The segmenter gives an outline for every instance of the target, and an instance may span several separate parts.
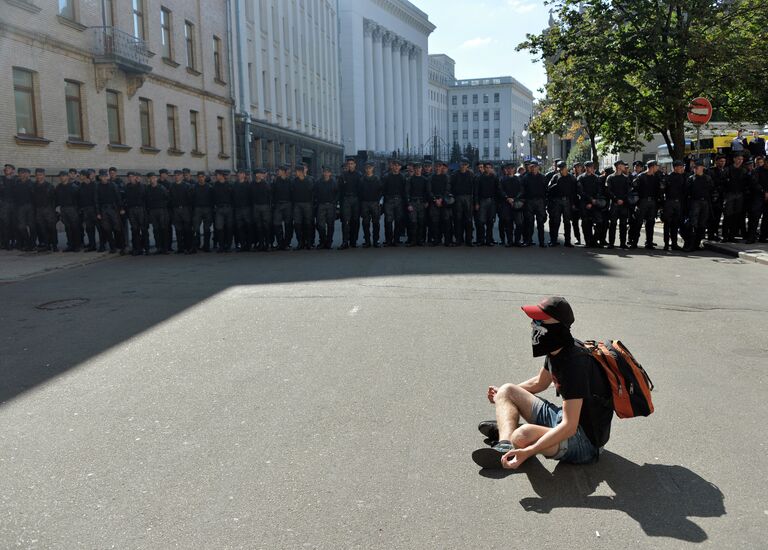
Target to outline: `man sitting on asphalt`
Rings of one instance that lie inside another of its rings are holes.
[[[591,357],[590,353],[571,336],[570,328],[574,321],[574,314],[568,302],[563,297],[548,297],[536,305],[523,306],[523,310],[532,320],[532,348],[534,357],[546,356],[544,366],[538,375],[518,385],[508,383],[500,387],[489,386],[487,397],[496,407],[496,420],[480,422],[479,429],[489,439],[492,446],[476,450],[472,455],[473,460],[483,468],[516,469],[530,457],[539,454],[552,459],[577,464],[585,464],[597,461],[602,448],[608,440],[613,413],[609,384],[599,364]],[[549,388],[553,381],[564,406],[559,407],[535,395]],[[520,415],[527,423],[519,427]]]

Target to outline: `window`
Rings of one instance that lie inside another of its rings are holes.
[[[483,156],[484,158],[488,158],[489,156],[489,147],[487,146],[486,145],[483,149]]]
[[[458,130],[454,130],[453,133],[453,142],[458,142]]]
[[[468,122],[468,113],[469,112],[465,111],[462,114],[462,121],[464,122]]]
[[[13,68],[14,93],[16,116],[17,130],[17,134],[21,135],[34,136],[38,136],[37,122],[35,108],[35,103],[33,79],[34,73],[20,68]]]
[[[495,112],[494,110],[494,120],[496,121],[500,120],[500,111],[496,110]]]
[[[474,111],[473,114],[473,121],[475,122],[479,122],[479,113],[478,111]]]
[[[483,112],[483,121],[489,121],[489,110],[488,112],[487,110]]]
[[[454,122],[458,122],[458,113],[456,112],[455,111],[452,115],[452,121]]]
[[[479,138],[479,131],[478,129],[474,129],[472,135],[472,136],[474,140],[478,140]]]
[[[177,107],[173,105],[167,104],[167,121],[168,141],[170,149],[178,150],[179,148],[177,128]]]
[[[198,111],[190,110],[190,128],[192,139],[193,148],[193,152],[198,152],[199,150],[198,115]]]
[[[495,128],[494,131],[494,138],[500,138],[500,130],[499,128]]]
[[[468,131],[469,130],[465,129],[462,132],[462,139],[466,141],[468,138]]]
[[[473,94],[472,98],[472,102],[473,104],[477,104],[478,102],[478,94]]]
[[[466,105],[467,103],[467,95],[462,95],[462,105]]]
[[[153,147],[153,137],[151,100],[144,98],[139,98],[139,109],[141,133],[141,141],[142,147]]]
[[[225,141],[224,118],[222,117],[217,117],[217,133],[219,149],[219,155],[221,156],[225,155]]]
[[[500,148],[499,146],[495,146],[494,149],[494,158],[499,158],[500,156]]]
[[[500,94],[498,93],[494,93],[494,103],[499,103],[500,99]]]
[[[214,35],[213,40],[213,54],[215,75],[215,79],[219,81],[223,81],[222,72],[222,63],[221,65],[222,58],[221,47],[222,43],[220,38]]]
[[[75,20],[75,8],[74,4],[75,0],[58,0],[59,10],[59,15],[66,18],[71,20]]]
[[[483,137],[484,139],[488,139],[489,137],[489,128],[488,130],[487,128],[483,130]]]
[[[107,90],[106,92],[108,135],[110,144],[121,144],[122,140],[120,109],[119,96],[118,92]]]
[[[483,103],[485,104],[489,103],[489,96],[488,94],[484,94],[483,97]]]
[[[80,91],[80,84],[72,81],[65,81],[65,95],[67,122],[68,139],[72,139],[82,141],[84,140],[82,118],[82,105]]]
[[[457,96],[452,96],[452,105],[457,105]]]
[[[144,40],[146,35],[145,31],[144,12],[144,0],[132,0],[133,21],[134,29],[134,37]]]
[[[187,67],[191,69],[195,69],[195,53],[194,30],[194,25],[188,21],[185,21],[185,37],[186,45]]]
[[[160,19],[161,23],[161,36],[162,54],[164,58],[171,60],[173,59],[172,41],[171,12],[166,8],[162,6]]]
[[[114,6],[113,4],[114,0],[104,0],[103,4],[105,11],[105,17],[106,25],[114,27],[115,26],[114,11]]]

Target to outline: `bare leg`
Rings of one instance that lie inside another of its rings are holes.
[[[534,395],[514,384],[505,384],[499,388],[495,396],[496,415],[500,441],[511,441],[513,432],[518,428],[520,416],[522,416],[527,422],[531,422],[533,404],[536,398]]]

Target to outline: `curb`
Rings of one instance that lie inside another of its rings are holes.
[[[706,249],[739,259],[764,265],[768,265],[768,253],[759,250],[749,251],[743,251],[729,246],[714,242],[704,241],[703,245]]]
[[[17,276],[5,277],[0,276],[0,285],[6,285],[31,279],[58,271],[77,268],[115,258],[120,256],[105,253],[97,253],[97,255],[80,261],[47,267],[35,272],[28,273]]]

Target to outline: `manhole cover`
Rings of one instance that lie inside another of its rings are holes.
[[[67,309],[77,307],[85,304],[89,302],[89,299],[77,298],[71,299],[57,300],[44,303],[36,306],[37,309],[44,310],[56,310]]]

